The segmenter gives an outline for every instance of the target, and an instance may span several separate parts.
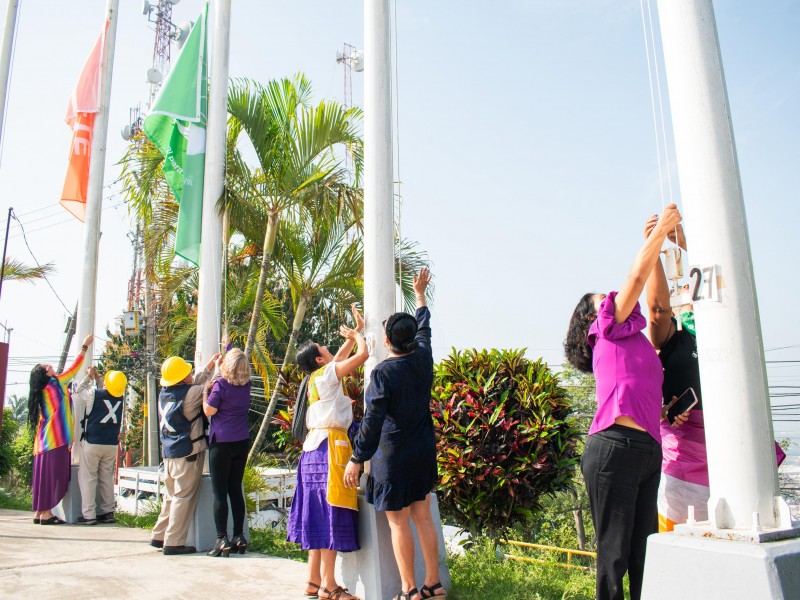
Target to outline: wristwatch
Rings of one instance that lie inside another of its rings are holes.
[[[351,456],[349,460],[349,462],[356,464],[361,464],[364,462],[353,456]]]

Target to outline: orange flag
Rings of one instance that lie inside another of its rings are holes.
[[[65,121],[73,130],[72,142],[69,154],[69,162],[60,202],[70,213],[83,222],[85,218],[94,119],[98,109],[100,94],[100,68],[108,21],[106,21],[104,28],[84,66],[78,81],[70,99]]]

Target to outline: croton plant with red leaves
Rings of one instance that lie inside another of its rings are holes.
[[[524,521],[538,509],[544,496],[563,490],[572,483],[579,460],[577,450],[579,431],[566,392],[559,384],[559,379],[541,359],[534,362],[524,357],[524,350],[469,350],[452,354],[436,366],[432,403],[432,410],[437,439],[438,468],[440,477],[438,496],[441,512],[474,535],[485,534],[495,539],[515,523]]]

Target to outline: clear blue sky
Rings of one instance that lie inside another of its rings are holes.
[[[525,347],[555,366],[562,362],[561,344],[571,311],[582,292],[618,288],[641,241],[642,223],[661,206],[639,0],[507,0],[502,2],[402,0],[397,8],[400,169],[403,197],[402,232],[430,254],[435,275],[434,344],[438,358],[454,347]],[[797,174],[800,158],[800,0],[753,1],[718,0],[715,7],[740,164],[766,349],[800,344],[800,327],[790,308],[800,293],[792,247],[800,217]],[[22,3],[0,173],[0,215],[12,205],[30,233],[29,242],[38,260],[56,262],[53,286],[69,308],[78,300],[83,227],[57,206],[71,133],[63,122],[68,96],[101,25],[105,1]],[[343,75],[334,55],[345,41],[360,47],[363,42],[362,1],[238,0],[234,1],[230,75],[265,80],[304,71],[313,82],[317,98],[342,99]],[[62,345],[66,311],[45,284],[10,283],[4,284],[0,320],[12,329],[9,383],[8,393],[26,394],[29,368],[40,360],[55,361]],[[122,0],[114,77],[106,183],[116,180],[125,144],[118,131],[127,121],[129,108],[147,100],[146,71],[152,60],[153,33],[135,0]],[[127,211],[111,186],[104,206],[98,296],[98,334],[124,310],[132,260]],[[771,385],[800,385],[800,363],[774,363],[768,367]],[[198,18],[201,0],[182,0],[174,9],[174,22]],[[9,255],[31,262],[16,225],[12,225]],[[766,353],[769,360],[800,360],[800,346]],[[353,73],[354,102],[362,103],[362,75]],[[693,224],[685,223],[690,242]]]

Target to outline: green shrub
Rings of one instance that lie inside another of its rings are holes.
[[[13,411],[9,408],[3,408],[2,430],[0,428],[0,479],[5,478],[16,466],[16,456],[13,449],[13,444],[21,425],[15,421],[13,417]]]
[[[23,427],[20,428],[12,444],[12,450],[15,461],[12,480],[13,485],[22,488],[29,489],[31,484],[33,471],[33,456],[34,430],[27,422]]]
[[[437,437],[438,468],[440,477],[439,500],[442,512],[476,536],[483,532],[495,539],[510,526],[526,520],[539,508],[544,497],[565,489],[571,484],[576,471],[578,433],[564,389],[560,387],[558,379],[541,360],[531,361],[524,357],[524,350],[474,350],[454,353],[436,366],[432,406]]]

